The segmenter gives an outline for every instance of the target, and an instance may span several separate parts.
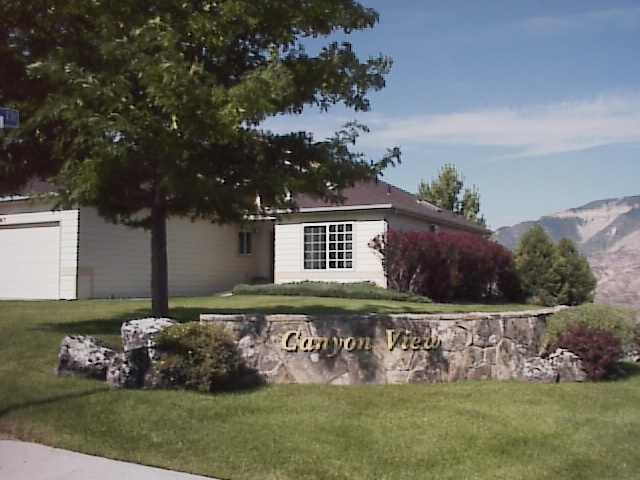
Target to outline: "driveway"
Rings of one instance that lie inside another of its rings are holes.
[[[37,444],[7,440],[0,440],[0,479],[15,480],[165,480],[211,480],[210,478],[182,473],[97,457],[49,447]]]

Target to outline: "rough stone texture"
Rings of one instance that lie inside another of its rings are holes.
[[[556,352],[546,359],[540,358],[547,318],[565,307],[524,312],[427,315],[419,314],[337,316],[333,315],[234,315],[202,314],[199,321],[221,323],[234,335],[247,365],[257,370],[268,383],[360,384],[365,383],[436,383],[466,380],[487,379],[541,381],[574,381],[584,378],[578,358],[569,352]],[[293,330],[300,331],[303,337],[372,337],[372,350],[344,351],[332,357],[327,350],[311,352],[288,352],[281,349],[281,341],[284,334]],[[433,350],[388,350],[386,334],[387,329],[402,330],[418,336],[436,336],[442,340],[441,348]]]
[[[528,381],[545,383],[568,382],[580,382],[586,380],[586,375],[581,362],[577,355],[565,349],[558,349],[547,357],[533,357],[526,360],[522,372],[523,379]]]
[[[121,334],[124,353],[124,358],[119,366],[114,366],[114,386],[140,387],[155,388],[160,386],[160,379],[158,375],[156,366],[160,358],[156,348],[155,338],[160,331],[177,323],[176,321],[166,318],[146,318],[123,323],[121,327]]]
[[[120,353],[114,356],[108,367],[106,374],[106,381],[110,386],[118,388],[133,388],[137,386],[136,383],[132,365],[129,363],[125,354]]]
[[[123,323],[121,327],[121,332],[123,347],[125,352],[141,348],[151,348],[155,347],[154,338],[162,329],[176,324],[177,322],[171,319],[165,318],[144,318]]]
[[[636,349],[630,351],[625,354],[624,361],[635,363],[640,363],[640,350]]]
[[[107,370],[112,360],[117,355],[115,351],[105,346],[96,338],[89,336],[67,336],[62,341],[58,357],[58,366],[57,371],[58,375],[73,374],[77,374],[88,377],[104,380],[106,379]]]

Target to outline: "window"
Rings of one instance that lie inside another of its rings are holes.
[[[349,223],[341,223],[339,224],[334,224],[311,226],[304,226],[304,269],[349,269],[353,268],[353,224]]]
[[[326,269],[326,226],[308,226],[304,228],[304,269]]]
[[[240,231],[239,234],[239,253],[242,255],[248,255],[252,253],[252,232]]]

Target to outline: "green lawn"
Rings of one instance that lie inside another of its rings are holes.
[[[356,386],[275,386],[242,393],[207,395],[176,391],[112,391],[99,382],[72,378],[56,378],[53,373],[59,343],[64,334],[79,333],[98,335],[117,345],[119,322],[146,314],[147,301],[90,301],[86,302],[0,302],[0,433],[64,448],[136,462],[231,479],[535,479],[546,478],[579,479],[639,479],[638,441],[640,437],[640,376],[631,376],[622,381],[596,384],[532,385],[507,382],[474,382],[446,385]],[[178,299],[172,302],[172,312],[182,319],[195,319],[202,311],[351,312],[363,309],[383,312],[460,310],[450,306],[328,299],[272,297]],[[478,306],[465,306],[464,310],[479,310]]]

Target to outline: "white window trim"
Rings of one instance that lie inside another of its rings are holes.
[[[356,271],[356,259],[357,221],[351,220],[346,221],[314,222],[304,223],[302,224],[301,235],[301,240],[302,244],[301,248],[302,254],[302,263],[301,267],[303,272],[315,272],[338,271],[344,271],[349,272]],[[352,259],[351,257],[352,267],[348,268],[329,267],[329,226],[332,225],[341,225],[352,224]],[[305,258],[304,260],[305,247],[304,243],[305,237],[305,227],[312,227],[323,226],[326,228],[326,242],[325,255],[326,269],[309,269],[305,268]]]

